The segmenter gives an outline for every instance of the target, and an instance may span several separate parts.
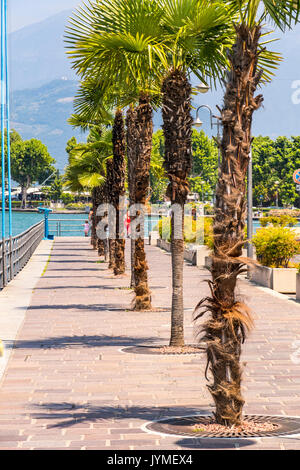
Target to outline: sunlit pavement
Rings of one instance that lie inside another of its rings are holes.
[[[300,438],[273,438],[238,440],[218,440],[190,439],[146,433],[141,427],[149,421],[173,415],[187,415],[211,410],[211,400],[204,377],[205,357],[200,355],[162,357],[124,353],[122,348],[143,343],[167,343],[169,338],[171,289],[170,255],[155,247],[147,246],[153,302],[153,306],[162,310],[144,313],[130,311],[132,294],[127,288],[130,277],[128,272],[126,276],[115,278],[103,263],[97,263],[98,257],[85,238],[57,238],[55,243],[48,269],[37,285],[2,382],[0,392],[0,449],[127,449],[132,450],[157,449],[300,449]],[[246,363],[244,377],[245,412],[263,414],[300,415],[300,349],[300,306],[295,302],[274,296],[242,280],[239,286],[240,294],[253,309],[256,328],[245,344],[243,359]],[[186,264],[185,275],[186,342],[193,342],[192,310],[200,299],[208,293],[208,272]]]

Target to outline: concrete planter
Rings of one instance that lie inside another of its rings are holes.
[[[160,237],[158,231],[151,231],[149,234],[149,245],[156,246],[158,245],[158,241]]]
[[[201,245],[197,247],[196,252],[196,266],[200,268],[202,268],[206,266],[205,260],[207,256],[208,257],[209,257],[210,249],[205,245]]]
[[[204,267],[208,269],[209,270],[211,269],[212,265],[212,257],[210,256],[205,256],[205,262]]]
[[[251,271],[251,280],[264,287],[269,288],[281,293],[296,293],[296,276],[297,272],[296,268],[272,268],[264,266],[256,265]]]
[[[296,300],[300,300],[300,273],[296,273]]]
[[[196,250],[194,249],[185,249],[184,252],[184,258],[185,260],[190,262],[192,265],[196,265]]]
[[[190,249],[185,248],[184,253],[184,259],[187,261],[200,268],[211,267],[211,263],[210,250],[206,245],[200,245]],[[157,246],[166,251],[171,252],[171,246],[170,242],[168,242],[162,239],[157,239]]]
[[[160,238],[160,239],[157,240],[157,246],[169,252],[171,251],[171,246],[170,242],[167,242],[167,241]]]

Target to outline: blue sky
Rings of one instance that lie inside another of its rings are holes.
[[[50,16],[65,10],[73,8],[82,3],[80,0],[8,0],[9,31],[14,31],[32,23],[38,22]]]

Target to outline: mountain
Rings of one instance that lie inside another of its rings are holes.
[[[30,24],[41,21],[64,10],[77,7],[79,3],[82,4],[82,0],[32,0],[8,0],[8,13],[9,21],[8,25],[10,30],[14,31]]]
[[[72,129],[67,120],[73,111],[73,100],[77,87],[77,82],[69,80],[55,80],[36,89],[27,89],[11,93],[11,127],[17,130],[24,139],[36,138],[42,141],[47,147],[52,157],[56,159],[58,168],[62,171],[67,162],[67,156],[65,149],[67,141],[73,136],[82,141],[86,140],[84,134]]]
[[[58,166],[61,170],[66,164],[65,146],[67,141],[73,134],[81,139],[85,139],[79,132],[75,132],[66,122],[72,111],[72,99],[76,91],[76,77],[70,66],[70,61],[66,56],[63,38],[68,18],[72,14],[72,10],[66,10],[41,22],[26,27],[10,34],[11,81],[12,87],[12,115],[13,125],[21,134],[25,138],[35,137],[41,139],[49,148],[52,155],[58,162]],[[254,114],[253,131],[254,136],[261,134],[275,138],[280,135],[300,135],[300,76],[299,61],[300,39],[300,24],[293,31],[289,31],[277,42],[273,44],[272,49],[282,53],[284,58],[272,83],[263,86],[261,91],[265,97],[263,107]],[[223,91],[220,87],[217,91],[213,90],[205,95],[199,94],[193,99],[195,108],[203,103],[211,106],[214,113],[219,114],[214,105],[222,106]],[[200,117],[204,123],[203,128],[209,136],[212,132],[209,125],[209,115],[207,110],[202,109]],[[155,129],[159,129],[162,123],[160,113],[155,113],[154,118]],[[193,85],[197,82],[194,78]]]
[[[9,35],[9,44],[10,62],[11,88],[12,90],[38,87],[53,80],[64,77],[70,80],[75,79],[75,75],[71,68],[71,63],[66,54],[65,46],[63,38],[69,16],[72,14],[72,10],[66,10],[41,22],[33,24],[14,32]]]

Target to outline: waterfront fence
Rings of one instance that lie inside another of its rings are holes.
[[[29,260],[40,243],[44,236],[44,222],[41,221],[20,234],[16,236],[9,238],[0,241],[0,290],[4,287],[22,270]]]
[[[54,235],[58,237],[70,235],[68,236],[74,236],[83,235],[84,225],[86,219],[87,221],[87,217],[83,219],[54,219],[56,218],[51,219],[50,216],[48,220],[49,226],[49,233]]]

